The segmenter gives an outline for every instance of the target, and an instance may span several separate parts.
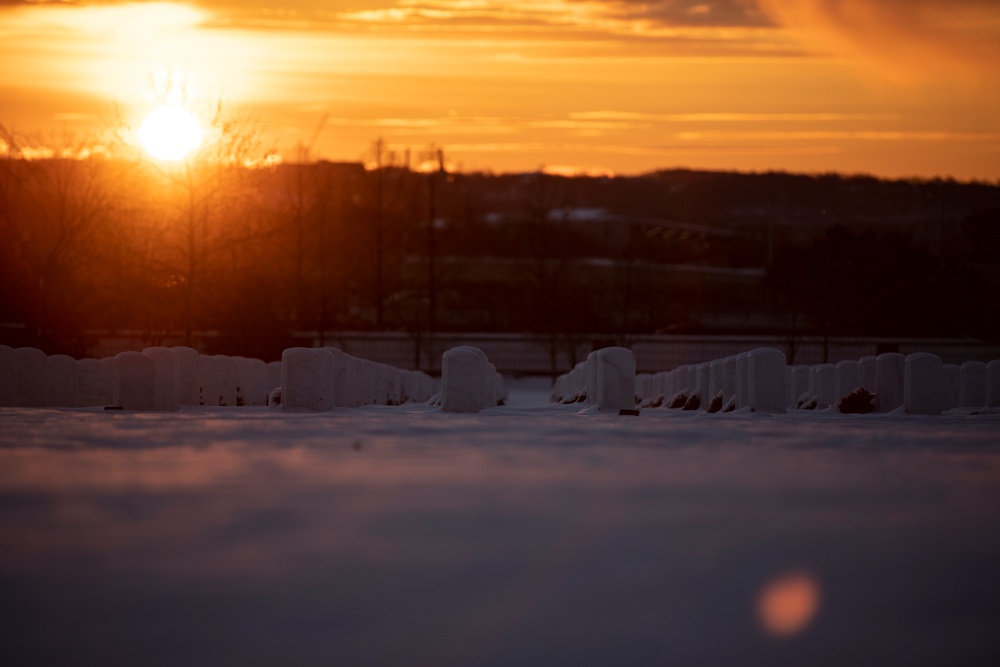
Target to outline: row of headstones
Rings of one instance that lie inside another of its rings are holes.
[[[834,406],[847,412],[845,401],[853,396],[871,397],[873,410],[887,412],[903,407],[912,414],[935,414],[955,408],[1000,407],[1000,359],[989,362],[969,361],[962,364],[944,364],[936,355],[925,353],[907,354],[887,353],[882,355],[813,366],[794,366],[789,369],[789,406],[800,408],[822,409]]]
[[[715,412],[746,408],[769,412],[783,412],[787,409],[821,409],[836,407],[843,411],[892,411],[902,407],[910,414],[939,414],[944,410],[960,407],[995,407],[1000,405],[1000,361],[985,362],[971,361],[961,365],[943,364],[938,356],[928,353],[901,354],[889,353],[831,364],[785,366],[782,352],[767,347],[699,364],[684,365],[670,371],[638,375],[636,383],[637,404],[652,407],[662,406]],[[768,377],[773,386],[761,387],[754,380],[754,371],[764,359],[768,360]]]
[[[436,381],[426,373],[401,369],[393,366],[355,357],[337,348],[326,347],[318,348],[295,347],[283,350],[281,366],[280,391],[273,394],[272,405],[290,410],[329,411],[336,407],[359,407],[367,405],[398,405],[429,400],[436,392]]]
[[[708,362],[680,366],[670,371],[638,375],[635,384],[635,402],[642,407],[665,407],[712,412],[727,412],[742,408],[748,408],[756,412],[785,413],[786,360],[782,352],[772,348],[758,348],[751,351]]]
[[[554,403],[583,403],[596,406],[600,412],[630,410],[635,408],[635,392],[636,380],[634,355],[629,349],[618,347],[608,347],[591,352],[585,360],[577,364],[574,369],[556,378],[551,397]]]
[[[266,405],[269,391],[280,383],[280,362],[266,363],[258,359],[201,354],[189,347],[150,347],[141,352],[131,351],[100,359],[75,359],[67,355],[47,355],[39,349],[28,347],[14,349],[0,345],[0,406],[37,407],[84,407],[113,406],[131,410],[178,410],[180,405],[235,406]]]
[[[123,352],[111,358],[76,360],[66,355],[47,355],[39,349],[0,347],[0,406],[39,407],[75,407],[112,406],[130,410],[177,410],[181,405],[234,406],[268,405],[270,392],[278,386],[291,386],[285,397],[298,407],[313,406],[303,389],[303,381],[287,383],[283,362],[265,363],[258,359],[201,354],[189,347],[152,347],[139,352]],[[369,404],[390,405],[427,400],[435,391],[435,381],[424,373],[403,370],[354,357],[334,348],[294,348],[315,356],[319,370],[330,356],[329,367],[341,369],[337,394],[317,393],[319,403],[310,409],[327,409],[334,406],[356,407]],[[314,391],[328,391],[327,383],[319,383]],[[294,360],[303,354],[291,352]]]

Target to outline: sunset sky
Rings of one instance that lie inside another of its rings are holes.
[[[96,141],[120,113],[133,128],[162,100],[168,78],[196,113],[204,114],[217,101],[259,124],[268,144],[292,160],[297,145],[310,146],[309,158],[359,160],[375,137],[417,153],[432,143],[443,147],[450,162],[468,171],[583,170],[629,174],[670,167],[865,173],[878,175],[1000,180],[1000,4],[993,0],[553,0],[500,2],[496,0],[200,0],[184,4],[157,2],[26,2],[0,0],[0,126],[41,146],[84,136]]]

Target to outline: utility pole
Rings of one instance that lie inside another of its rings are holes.
[[[437,148],[434,155],[438,168],[428,171],[428,192],[429,198],[427,232],[428,254],[427,268],[428,272],[427,282],[428,286],[428,333],[433,335],[436,328],[436,268],[435,264],[436,256],[435,228],[436,216],[436,189],[437,177],[446,173],[444,165],[443,151]]]

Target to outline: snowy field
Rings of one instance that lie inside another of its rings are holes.
[[[1000,665],[1000,412],[953,411],[934,417],[797,412],[777,416],[645,410],[637,417],[585,412],[577,405],[548,405],[546,384],[511,382],[511,404],[472,415],[448,414],[427,406],[340,408],[328,413],[290,414],[259,408],[190,408],[174,414],[90,410],[0,408],[0,665],[363,665],[477,666],[524,665]]]

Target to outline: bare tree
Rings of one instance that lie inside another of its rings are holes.
[[[366,205],[368,216],[364,235],[371,254],[373,275],[372,294],[375,312],[374,325],[377,330],[384,329],[386,322],[385,312],[386,300],[394,292],[395,282],[398,278],[398,271],[391,273],[397,266],[408,213],[402,206],[408,199],[409,177],[408,152],[403,156],[390,149],[381,137],[373,142],[366,161],[367,170]]]
[[[56,336],[56,330],[66,330],[72,311],[77,310],[89,296],[80,290],[79,278],[96,254],[94,248],[112,229],[112,218],[117,209],[117,179],[123,175],[115,172],[115,164],[100,154],[93,154],[88,148],[95,142],[65,137],[42,153],[44,157],[29,160],[25,143],[1,127],[0,136],[8,146],[0,176],[0,234],[5,240],[7,269],[13,271],[28,295],[25,312],[29,317],[33,337],[52,346],[67,344],[64,333]]]
[[[236,256],[242,244],[274,233],[274,228],[257,214],[262,208],[257,201],[261,191],[255,186],[264,157],[258,126],[245,118],[228,114],[220,103],[215,108],[208,134],[215,139],[197,153],[178,164],[143,163],[146,174],[153,184],[151,188],[153,205],[161,219],[160,251],[155,256],[155,265],[181,293],[185,344],[193,345],[196,325],[204,322],[204,306],[212,291],[212,281],[216,279],[218,265],[228,259],[231,268],[238,263]]]

